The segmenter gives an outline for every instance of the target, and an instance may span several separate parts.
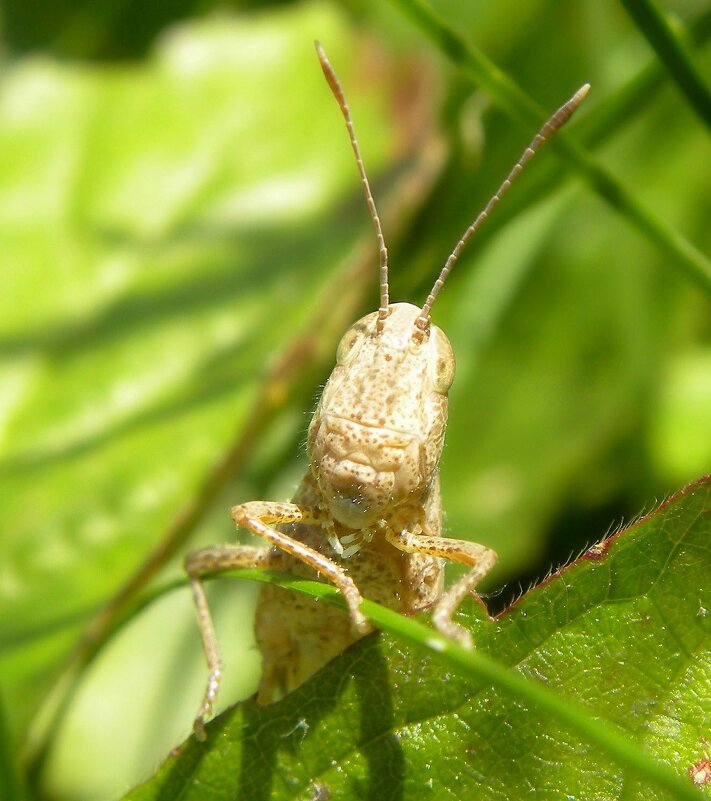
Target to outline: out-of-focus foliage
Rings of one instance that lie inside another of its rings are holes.
[[[194,496],[208,468],[247,422],[263,368],[326,302],[337,306],[348,287],[324,299],[323,286],[372,236],[343,127],[313,54],[312,39],[322,40],[346,87],[376,195],[385,197],[438,125],[445,142],[446,166],[415,220],[391,248],[393,298],[420,301],[456,239],[498,184],[534,131],[519,129],[440,58],[433,46],[387,5],[363,2],[349,12],[325,2],[267,9],[166,5],[167,18],[194,17],[167,30],[117,3],[65,6],[10,4],[5,10],[5,64],[0,83],[0,530],[0,690],[9,758],[44,736],[36,715],[94,609],[108,598],[163,537],[177,510]],[[556,159],[545,150],[462,259],[433,314],[451,337],[458,360],[442,474],[447,531],[486,542],[502,554],[491,588],[517,576],[524,584],[711,466],[711,317],[708,297],[683,279],[649,242],[576,182],[506,216]],[[147,773],[158,758],[187,734],[204,676],[189,598],[185,593],[162,601],[116,637],[85,677],[43,773],[42,785],[53,798],[93,799],[115,796]],[[440,13],[550,110],[587,79],[594,86],[578,123],[586,123],[615,96],[624,108],[630,84],[655,57],[622,9],[612,4],[498,1],[472,4],[438,3]],[[660,78],[593,152],[638,199],[706,253],[710,251],[708,135],[673,84]],[[313,399],[331,364],[325,357],[309,368],[185,547],[233,538],[227,507],[244,499],[288,497],[305,464],[299,453]],[[225,703],[251,691],[258,667],[250,642],[252,588],[231,586],[224,590],[218,623],[237,684],[225,689]],[[682,20],[709,13],[705,5],[679,6]],[[702,74],[710,74],[704,47],[696,55]],[[167,568],[177,575],[180,553]]]
[[[169,25],[188,18],[225,10],[236,12],[289,4],[290,0],[241,0],[230,3],[221,3],[214,0],[170,0],[170,2],[146,3],[139,0],[61,0],[51,4],[43,0],[8,0],[4,5],[5,41],[13,52],[22,53],[39,49],[63,57],[103,60],[138,58],[145,56],[154,41]]]

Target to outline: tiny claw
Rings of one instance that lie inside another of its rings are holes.
[[[202,716],[199,716],[195,718],[193,725],[193,729],[196,740],[200,742],[205,742],[207,738],[205,727],[205,722]]]
[[[203,743],[207,738],[205,727],[205,720],[211,716],[214,702],[218,693],[221,676],[220,667],[216,667],[210,672],[206,693],[198,714],[194,720],[193,728],[196,739]]]
[[[471,633],[467,630],[455,624],[456,631],[451,637],[460,645],[467,650],[474,650],[474,642]]]
[[[451,639],[464,648],[468,650],[473,650],[474,646],[472,635],[468,630],[452,621],[451,618],[442,616],[433,616],[433,622],[439,633]]]
[[[373,630],[367,618],[358,608],[351,610],[351,622],[354,635],[361,636],[366,634]]]

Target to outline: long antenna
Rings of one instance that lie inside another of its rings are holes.
[[[472,236],[485,221],[527,163],[533,156],[540,146],[567,122],[588,93],[590,85],[586,83],[546,121],[485,207],[463,234],[448,258],[429,294],[415,323],[419,332],[424,332],[429,325],[431,308],[445,281],[459,257],[464,247]],[[418,340],[423,335],[419,333]]]
[[[385,243],[380,220],[368,181],[346,98],[340,83],[320,43],[316,41],[315,46],[322,69],[331,90],[340,108],[343,115],[356,161],[368,208],[375,227],[379,251],[379,269],[380,303],[376,330],[381,332],[388,313],[389,298],[388,277],[388,255]]]

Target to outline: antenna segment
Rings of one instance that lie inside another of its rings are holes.
[[[379,253],[379,279],[380,293],[379,314],[377,322],[377,330],[381,331],[388,312],[389,299],[388,276],[388,255],[385,243],[380,220],[368,181],[346,98],[340,83],[329,61],[321,44],[317,41],[315,45],[319,60],[326,79],[343,115],[356,161],[362,185],[369,211],[375,227]]]
[[[590,85],[585,83],[571,98],[552,114],[525,150],[515,165],[485,207],[463,234],[448,258],[429,294],[415,323],[418,332],[424,332],[429,325],[432,306],[448,276],[468,241],[485,221],[527,163],[544,142],[556,133],[570,118],[588,93]]]

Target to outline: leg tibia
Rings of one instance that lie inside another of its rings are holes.
[[[205,740],[204,722],[210,717],[219,689],[222,667],[214,625],[201,576],[211,573],[238,568],[274,568],[279,566],[279,553],[269,548],[238,545],[226,545],[206,548],[188,555],[185,560],[185,569],[189,576],[195,604],[199,629],[209,671],[206,689],[194,723],[194,731],[199,740]]]

